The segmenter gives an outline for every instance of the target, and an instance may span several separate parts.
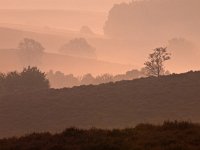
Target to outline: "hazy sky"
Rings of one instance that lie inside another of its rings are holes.
[[[52,34],[50,35],[39,35],[9,31],[0,30],[0,48],[11,48],[16,46],[23,37],[30,37],[35,39],[43,44],[47,51],[52,52],[58,52],[58,49],[72,39],[81,36],[77,35],[72,32],[63,32],[66,31],[79,31],[83,25],[90,27],[93,32],[101,34],[100,38],[93,38],[89,39],[89,43],[96,48],[96,52],[99,59],[111,62],[115,62],[123,64],[132,64],[136,66],[142,67],[146,58],[153,48],[163,46],[173,47],[171,49],[173,56],[171,62],[171,68],[168,69],[173,72],[181,72],[199,67],[200,49],[199,41],[200,37],[200,20],[199,22],[200,12],[199,10],[200,0],[144,0],[144,2],[136,3],[122,4],[115,7],[111,10],[114,4],[123,2],[127,3],[133,0],[0,0],[0,26],[23,30],[46,33],[47,32]],[[53,36],[57,31],[62,32],[67,37]],[[38,9],[56,9],[54,10],[36,10]],[[172,40],[173,41],[171,45],[167,42]],[[13,9],[26,9],[24,10],[11,10]],[[103,36],[104,32],[103,29],[105,29],[105,36]],[[56,10],[58,9],[67,9],[65,10]],[[113,37],[110,39],[106,38],[108,37]],[[188,61],[184,61],[186,57]],[[28,10],[30,9],[37,9],[35,10]]]
[[[0,0],[0,9],[29,9],[29,8],[33,9],[37,8],[40,9],[44,8],[49,9],[75,9],[99,11],[107,11],[112,7],[114,3],[128,2],[132,0]]]

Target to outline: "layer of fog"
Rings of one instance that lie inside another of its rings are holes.
[[[145,0],[141,1],[135,1],[128,3],[118,4],[113,7],[109,13],[109,15],[104,27],[104,31],[106,35],[112,38],[120,41],[124,41],[123,44],[127,46],[126,52],[123,53],[129,53],[129,55],[135,55],[135,57],[131,57],[141,64],[145,56],[149,51],[155,47],[164,46],[168,47],[172,54],[172,60],[169,66],[171,70],[179,72],[186,70],[198,69],[200,62],[198,59],[199,53],[199,48],[198,41],[200,33],[199,27],[200,23],[199,19],[200,17],[200,11],[199,9],[200,1],[196,0],[150,0],[146,1]]]
[[[65,59],[63,55],[71,55],[77,57],[85,57],[85,54],[91,58],[98,61],[101,60],[108,62],[115,62],[119,64],[130,64],[135,67],[134,69],[141,69],[149,53],[151,53],[154,48],[162,46],[167,47],[172,54],[172,58],[166,66],[166,68],[172,72],[184,72],[190,70],[197,70],[200,63],[198,59],[199,55],[199,46],[198,41],[200,33],[199,27],[200,23],[199,19],[200,15],[200,11],[198,7],[200,3],[198,0],[146,0],[142,1],[135,1],[115,5],[110,11],[107,17],[107,13],[91,12],[80,12],[57,10],[41,10],[37,12],[33,10],[22,10],[14,11],[2,10],[0,22],[9,22],[9,24],[4,24],[4,26],[19,30],[13,30],[1,29],[0,39],[1,49],[15,49],[20,41],[26,37],[34,39],[40,42],[44,47],[47,53],[52,52],[63,56],[62,61],[57,57],[57,61],[47,63],[49,63],[48,69],[58,70],[67,73],[78,73],[80,68],[82,69],[82,66],[72,69],[65,67],[66,63],[60,64],[55,64],[56,62],[64,62]],[[74,53],[70,54],[72,41],[82,38],[86,40],[85,44],[87,53],[81,54]],[[116,73],[117,70],[123,72],[130,70],[130,67],[119,68],[117,69],[107,68],[108,72],[106,73]],[[87,72],[81,72],[84,73],[100,73],[104,67],[100,68],[96,67],[96,71],[93,66],[92,69],[87,68]],[[78,31],[68,30],[65,29],[73,27]],[[102,32],[104,25],[104,35],[95,34]],[[55,55],[51,55],[51,62]],[[22,26],[19,24],[27,24],[26,26]],[[31,32],[26,32],[21,30],[33,31]],[[79,59],[75,59],[80,62],[76,64],[81,64]],[[66,71],[68,68],[71,72]]]

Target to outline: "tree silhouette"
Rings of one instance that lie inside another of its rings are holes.
[[[50,81],[46,78],[46,74],[42,72],[36,67],[30,67],[29,65],[29,67],[22,69],[24,70],[20,73],[19,73],[15,71],[5,74],[0,73],[0,95],[4,93],[5,93],[16,92],[20,91],[22,92],[34,90],[48,89],[50,87],[49,82]]]
[[[29,67],[31,66],[28,67],[23,69],[23,70],[20,74],[21,78],[21,82],[22,86],[26,89],[48,89],[50,87],[48,79],[47,80],[46,75],[45,73],[40,71],[37,67]]]
[[[43,55],[44,51],[44,47],[38,42],[32,39],[26,38],[24,38],[24,40],[20,42],[18,47],[19,51],[19,56],[23,66],[33,66],[37,65],[41,63],[41,59]]]
[[[153,53],[149,55],[149,60],[144,63],[145,67],[145,68],[147,75],[151,76],[155,76],[159,77],[159,76],[164,74],[165,70],[164,66],[164,62],[170,59],[171,58],[171,54],[167,52],[167,48],[159,47],[161,48],[156,48]]]
[[[5,77],[5,81],[4,79],[3,84],[5,90],[3,91],[8,91],[8,92],[12,91],[16,91],[20,88],[21,88],[20,78],[21,80],[20,75],[18,72],[14,71],[13,72],[9,72]]]

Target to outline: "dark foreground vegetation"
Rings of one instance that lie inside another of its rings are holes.
[[[4,139],[0,140],[0,149],[3,150],[200,150],[200,124],[193,124],[189,122],[174,122],[166,122],[162,125],[140,124],[134,128],[106,130],[100,129],[80,130],[82,129],[70,128],[66,129],[65,131],[59,134],[41,133],[35,133],[22,137],[18,138],[14,138]]]

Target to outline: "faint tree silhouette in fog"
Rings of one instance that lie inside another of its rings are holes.
[[[177,37],[179,38],[172,38],[172,39],[168,41],[168,45],[166,46],[171,50],[169,51],[173,52],[173,57],[175,61],[176,59],[176,64],[179,65],[186,67],[188,66],[188,61],[190,64],[194,64],[198,63],[196,62],[199,58],[198,51],[198,46],[189,39],[181,37]],[[187,62],[186,60],[185,58],[187,58]],[[191,65],[190,66],[191,68]]]
[[[82,26],[80,30],[80,33],[87,36],[88,35],[94,35],[94,32],[89,28],[91,27],[86,26]]]
[[[97,84],[108,83],[109,82],[113,82],[113,76],[109,74],[102,74],[104,75],[97,76],[96,79]]]
[[[32,39],[26,38],[24,38],[23,41],[20,42],[18,46],[19,51],[19,55],[21,62],[23,66],[36,66],[40,64],[41,62],[42,57],[44,53],[44,47],[38,42]]]
[[[141,71],[139,70],[133,69],[135,70],[128,71],[124,74],[113,75],[109,74],[104,74],[96,76],[94,76],[91,74],[86,74],[80,77],[77,77],[72,74],[66,75],[63,73],[59,71],[53,72],[52,70],[48,72],[47,73],[47,77],[49,80],[52,88],[58,88],[71,87],[83,85],[88,85],[93,84],[91,85],[96,85],[104,83],[115,82],[123,80],[131,80],[139,78],[144,77],[146,76],[142,70]]]
[[[95,79],[91,74],[87,74],[83,76],[81,80],[81,84],[84,85],[94,84],[95,80]]]
[[[61,52],[68,55],[81,57],[92,58],[96,58],[96,55],[95,50],[96,50],[93,46],[89,44],[87,40],[84,38],[77,38],[70,40],[68,43],[61,47],[60,52]]]
[[[158,48],[154,49],[154,52],[150,54],[148,59],[150,59],[144,63],[147,75],[151,76],[155,76],[159,77],[159,76],[164,74],[165,73],[164,62],[170,59],[171,58],[171,54],[167,52],[167,48],[159,47],[161,48]]]
[[[187,39],[180,37],[178,38],[172,38],[172,39],[168,41],[168,48],[178,50],[182,51],[180,52],[188,51],[187,55],[188,54],[190,54],[192,50],[196,49],[195,48],[195,44],[191,41]]]
[[[140,70],[139,70],[133,69],[135,70],[127,71],[126,74],[126,79],[129,80],[130,80],[142,77],[145,75],[143,74],[142,74]]]
[[[47,71],[47,78],[49,79],[51,87],[56,88],[71,87],[80,85],[79,81],[80,82],[78,78],[74,77],[74,75],[72,74],[66,75],[63,73],[59,71],[53,72],[51,69],[48,73]]]

